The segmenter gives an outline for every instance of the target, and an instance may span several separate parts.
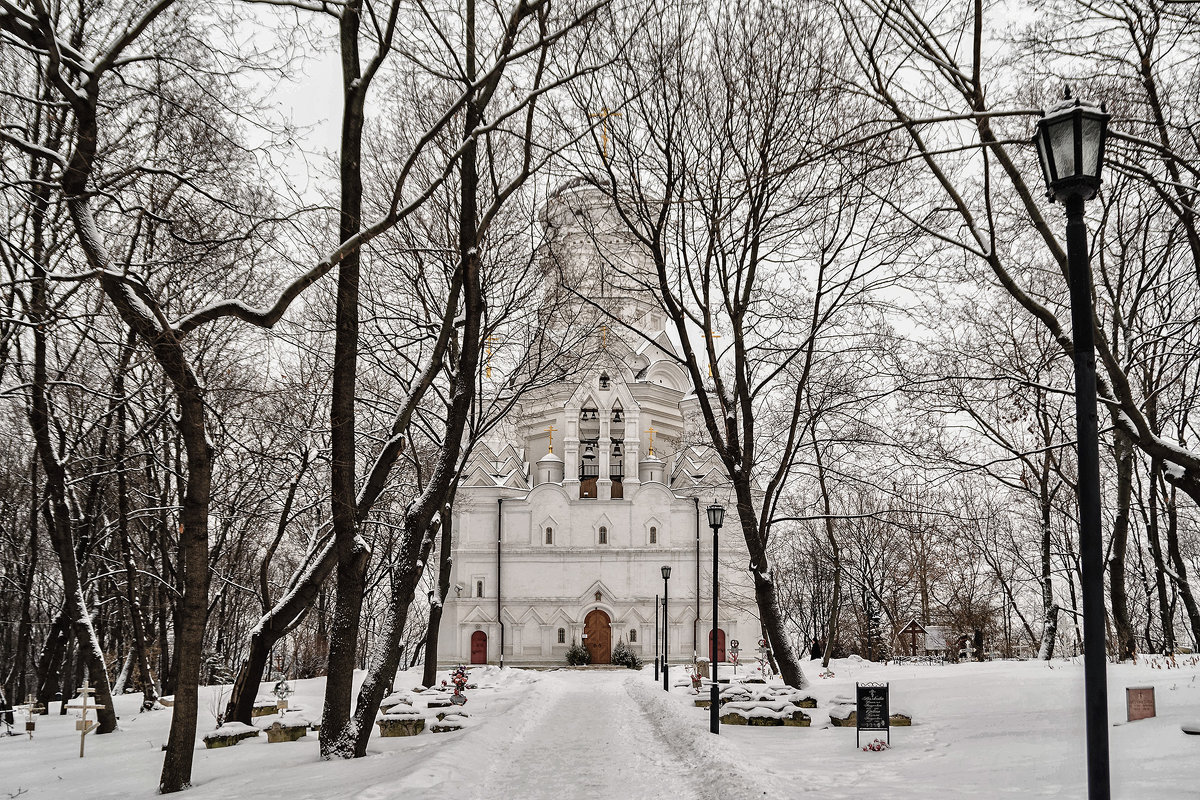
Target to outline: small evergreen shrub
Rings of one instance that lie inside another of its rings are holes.
[[[630,669],[638,670],[642,668],[643,662],[639,655],[636,653],[627,645],[622,637],[618,641],[612,652],[611,660],[613,664],[624,666]]]
[[[578,642],[573,642],[566,654],[567,661],[569,665],[574,666],[586,665],[590,663],[590,652]]]

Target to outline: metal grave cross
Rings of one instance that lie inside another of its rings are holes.
[[[36,697],[32,694],[28,694],[26,701],[27,709],[26,707],[27,718],[25,727],[28,735],[31,741],[36,727],[35,715],[41,714],[46,708],[36,703]]]
[[[89,710],[98,710],[105,709],[106,705],[96,704],[88,705],[95,688],[88,686],[86,682],[78,689],[81,701],[81,705],[68,705],[68,709],[80,709],[82,713],[81,719],[76,721],[76,729],[81,732],[80,758],[84,757],[85,736],[100,725],[97,721],[88,720],[87,715]]]

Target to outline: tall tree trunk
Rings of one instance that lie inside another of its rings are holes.
[[[1172,487],[1167,504],[1168,523],[1167,530],[1168,555],[1174,569],[1170,574],[1178,590],[1188,616],[1194,643],[1200,644],[1200,610],[1189,582],[1186,564],[1181,552],[1178,531],[1178,518],[1175,487]]]
[[[401,653],[399,643],[404,631],[416,586],[420,579],[423,565],[427,562],[436,530],[429,527],[429,515],[418,500],[412,507],[417,513],[406,513],[400,555],[390,571],[390,595],[386,617],[370,652],[367,675],[359,692],[351,729],[354,733],[353,750],[343,757],[359,758],[366,755],[366,749],[380,704],[388,692],[392,690]],[[426,518],[426,528],[418,530],[407,526]]]
[[[207,438],[204,390],[189,362],[177,332],[160,324],[161,309],[150,309],[153,299],[136,291],[113,262],[90,208],[89,182],[99,137],[97,119],[99,83],[89,80],[82,95],[77,92],[69,98],[76,113],[75,148],[62,174],[61,186],[79,243],[90,267],[99,274],[101,287],[121,318],[151,352],[172,385],[178,406],[176,426],[186,454],[186,478],[181,478],[180,531],[178,545],[182,590],[175,621],[175,700],[159,789],[164,794],[190,786],[198,709],[198,691],[207,608],[209,577],[208,521],[211,492],[212,457]]]
[[[463,302],[461,337],[456,358],[452,358],[452,384],[443,434],[434,469],[420,496],[405,510],[400,554],[390,570],[391,593],[384,625],[373,651],[368,674],[359,693],[355,711],[353,751],[342,756],[364,757],[376,714],[386,689],[393,684],[399,658],[399,644],[416,587],[433,542],[435,517],[453,494],[464,432],[474,400],[484,311],[480,271],[480,235],[478,227],[478,141],[474,134],[484,117],[478,94],[472,91],[465,105],[462,154],[459,169],[460,204],[458,211],[458,265],[456,271],[461,277]],[[468,84],[474,86],[476,78],[475,25],[475,0],[465,1],[465,45],[464,60]]]
[[[43,646],[38,663],[37,672],[38,683],[36,693],[37,702],[43,709],[42,714],[49,714],[49,704],[62,689],[65,653],[71,627],[65,606],[55,618],[52,623]]]
[[[825,634],[826,641],[822,659],[823,668],[828,669],[831,657],[838,634],[838,623],[840,612],[841,590],[841,575],[842,571],[840,549],[835,533],[832,515],[832,508],[822,456],[814,430],[813,435],[814,452],[824,516],[824,525],[827,541],[830,547],[832,564],[834,573],[832,595]]]
[[[133,654],[143,695],[142,711],[147,711],[153,708],[158,698],[158,692],[150,668],[146,628],[141,600],[138,590],[139,577],[133,555],[129,532],[130,508],[126,462],[127,440],[127,415],[125,391],[125,374],[136,341],[131,330],[122,351],[114,388],[117,403],[116,424],[116,440],[114,450],[118,492],[118,512],[117,529],[125,572],[125,594],[134,641]]]
[[[1133,444],[1123,432],[1117,430],[1114,434],[1114,449],[1116,461],[1117,487],[1117,511],[1114,521],[1110,563],[1110,594],[1118,660],[1122,661],[1136,657],[1136,637],[1129,615],[1125,578],[1132,493],[1132,478],[1134,457]]]
[[[21,578],[21,598],[14,658],[6,683],[10,702],[19,703],[25,700],[28,693],[27,674],[32,628],[31,604],[40,548],[38,518],[40,507],[38,472],[39,461],[36,456],[30,459],[30,500],[28,524],[29,532],[28,555]]]
[[[359,294],[360,252],[356,249],[345,256],[338,268],[334,355],[331,404],[331,510],[337,559],[336,594],[320,740],[321,756],[328,759],[349,748],[353,734],[349,730],[354,669],[359,640],[369,547],[359,533],[355,510],[356,480],[356,450],[355,397],[359,327]],[[364,103],[368,84],[363,82],[359,55],[360,1],[353,0],[342,7],[338,25],[343,83],[343,108],[340,149],[340,201],[339,236],[342,243],[358,233],[361,225],[361,143]]]
[[[319,553],[310,566],[281,601],[262,617],[251,634],[247,655],[239,668],[225,714],[226,721],[237,721],[250,724],[252,710],[270,653],[275,644],[301,622],[319,594],[325,578],[332,573],[338,561],[336,548],[331,540]]]
[[[67,495],[67,481],[66,470],[55,451],[51,434],[51,415],[47,388],[49,384],[47,360],[47,328],[49,324],[46,272],[39,259],[33,258],[30,313],[33,329],[34,351],[33,378],[30,385],[29,417],[39,458],[45,474],[50,519],[49,532],[52,545],[58,558],[66,609],[72,624],[82,661],[86,660],[91,679],[96,689],[95,700],[97,704],[98,734],[107,734],[117,729],[117,723],[103,651],[89,612],[76,558],[76,543]]]
[[[1052,510],[1048,484],[1049,474],[1048,463],[1043,461],[1044,468],[1039,481],[1039,499],[1041,542],[1041,573],[1040,578],[1043,615],[1043,627],[1038,656],[1039,660],[1050,661],[1053,656],[1057,635],[1059,608],[1054,599],[1051,564],[1052,524]]]
[[[786,635],[783,616],[780,612],[774,580],[767,567],[768,561],[753,504],[753,488],[747,474],[740,469],[732,472],[734,488],[737,499],[737,517],[747,544],[750,557],[749,567],[753,581],[755,598],[761,624],[767,638],[772,657],[786,685],[796,688],[807,688],[809,684],[798,659]]]
[[[439,568],[435,599],[430,605],[426,636],[424,646],[424,665],[422,679],[422,684],[427,687],[434,686],[436,679],[440,621],[442,617],[445,599],[448,595],[453,564],[452,548],[452,515],[450,506],[446,506],[440,514],[441,530],[439,549]]]
[[[1160,488],[1166,488],[1162,480],[1162,459],[1153,459],[1151,463],[1148,492],[1147,537],[1149,550],[1153,561],[1155,590],[1163,632],[1162,653],[1172,653],[1175,647],[1174,622],[1167,586],[1166,566],[1164,560],[1160,535],[1160,517],[1158,503]]]

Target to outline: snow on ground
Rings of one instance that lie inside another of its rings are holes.
[[[591,670],[528,671],[490,667],[472,670],[466,730],[399,738],[372,737],[368,758],[347,762],[320,762],[315,733],[296,741],[269,745],[263,735],[230,748],[205,750],[198,735],[193,789],[181,796],[206,800],[267,797],[372,800],[395,797],[508,799],[573,798],[699,800],[809,797],[836,800],[869,796],[975,798],[1034,797],[1080,798],[1085,796],[1081,663],[999,662],[937,666],[873,664],[850,659],[833,662],[834,678],[820,679],[817,661],[806,665],[819,706],[811,710],[812,728],[758,728],[725,725],[719,738],[708,733],[708,709],[695,708],[686,688],[664,692],[651,671]],[[87,737],[87,758],[80,760],[73,716],[40,716],[35,737],[0,737],[0,798],[153,798],[171,712],[137,713],[140,694],[119,698],[121,733]],[[1200,737],[1182,734],[1180,724],[1200,722],[1200,663],[1193,659],[1172,670],[1150,663],[1108,666],[1114,798],[1200,798]],[[892,709],[913,714],[914,727],[892,729],[892,750],[865,753],[855,747],[855,729],[828,727],[828,711],[836,697],[853,697],[855,681],[890,681]],[[1158,717],[1126,724],[1124,700],[1126,686],[1155,686]],[[290,703],[303,716],[319,717],[324,679],[298,681]],[[208,687],[202,695],[200,734],[212,730],[227,687]],[[397,690],[418,685],[419,671],[399,674]],[[263,728],[275,718],[255,720]]]

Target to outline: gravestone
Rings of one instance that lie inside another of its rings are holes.
[[[1130,722],[1143,719],[1156,717],[1154,687],[1127,687],[1127,720]]]
[[[860,746],[859,739],[862,731],[886,731],[889,745],[890,743],[889,683],[863,683],[856,685],[856,747]]]

